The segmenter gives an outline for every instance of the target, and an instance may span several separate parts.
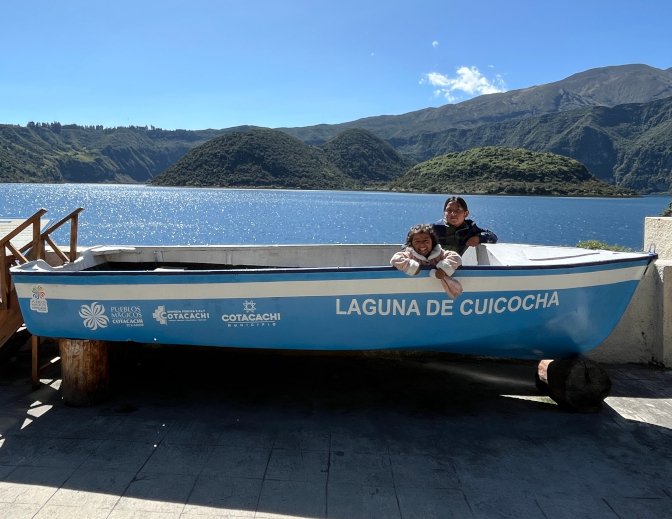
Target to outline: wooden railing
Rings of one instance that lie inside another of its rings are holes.
[[[11,288],[11,281],[9,269],[16,262],[25,263],[29,261],[22,253],[31,248],[32,248],[32,256],[36,259],[44,259],[44,242],[41,238],[40,227],[41,217],[48,212],[46,209],[41,209],[23,223],[3,238],[0,238],[0,309],[5,310],[9,309]],[[10,241],[32,225],[33,240],[19,249],[17,249]],[[11,252],[7,256],[7,250]]]
[[[48,211],[42,208],[11,232],[0,240],[0,318],[3,311],[6,316],[20,311],[18,307],[13,309],[14,304],[18,306],[18,299],[12,289],[9,268],[17,263],[26,263],[31,260],[42,259],[46,261],[46,243],[50,246],[57,257],[63,262],[73,262],[77,257],[78,216],[84,209],[80,207],[41,233],[41,217]],[[33,389],[38,389],[40,382],[40,375],[54,364],[59,358],[52,359],[44,365],[40,365],[40,337],[32,336],[32,371],[31,376]],[[67,256],[52,239],[51,234],[68,222],[72,223],[70,229],[70,241]],[[17,236],[32,225],[32,240],[19,248],[11,243]],[[19,312],[12,320],[5,323],[10,329],[4,331],[3,336],[10,336],[21,325],[22,319]]]
[[[85,209],[80,207],[65,217],[57,223],[41,233],[40,238],[43,243],[42,250],[44,250],[44,242],[48,243],[60,259],[64,262],[73,262],[77,257],[78,218],[79,214]],[[65,255],[52,239],[50,235],[55,231],[69,221],[71,222],[69,252],[68,256]]]

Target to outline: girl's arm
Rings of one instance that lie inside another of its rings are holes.
[[[414,260],[410,255],[406,253],[407,249],[406,250],[395,253],[390,262],[391,265],[402,271],[408,275],[414,275],[418,273],[420,265],[418,261]]]
[[[446,275],[452,275],[458,267],[462,264],[461,257],[459,254],[453,251],[446,250],[442,250],[441,259],[437,264],[436,267],[442,271]],[[439,275],[437,272],[437,277],[442,278],[443,276],[439,277]]]

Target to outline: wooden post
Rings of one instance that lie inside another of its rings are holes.
[[[32,335],[32,359],[31,364],[32,368],[31,371],[32,389],[35,390],[39,388],[40,384],[40,340],[39,336]]]
[[[579,355],[570,358],[554,360],[543,360],[539,363],[536,378],[537,388],[546,393],[559,404],[581,413],[595,413],[600,411],[602,402],[610,394],[612,383],[608,374],[598,363],[585,358]]]
[[[59,346],[61,357],[61,363],[63,399],[66,405],[76,407],[91,406],[103,400],[107,395],[109,383],[108,362],[108,345],[106,341],[91,340],[59,339]]]

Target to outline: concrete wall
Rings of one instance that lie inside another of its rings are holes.
[[[647,217],[645,223],[644,250],[658,252],[659,259],[648,268],[620,322],[610,336],[597,348],[586,356],[599,362],[612,363],[653,363],[672,368],[672,217]]]

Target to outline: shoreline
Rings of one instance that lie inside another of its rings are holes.
[[[89,185],[112,186],[141,186],[153,188],[207,189],[223,189],[238,190],[261,191],[265,190],[282,191],[325,191],[348,192],[373,192],[403,194],[416,194],[454,196],[486,196],[519,197],[564,198],[588,198],[623,199],[642,198],[648,196],[672,197],[672,191],[629,195],[600,195],[588,194],[584,195],[578,194],[564,195],[509,193],[499,193],[431,192],[389,189],[366,188],[358,189],[315,189],[295,187],[276,187],[266,186],[262,187],[234,186],[221,187],[217,186],[178,186],[154,185],[150,183],[90,182],[0,182],[0,186],[5,184],[36,185]]]

